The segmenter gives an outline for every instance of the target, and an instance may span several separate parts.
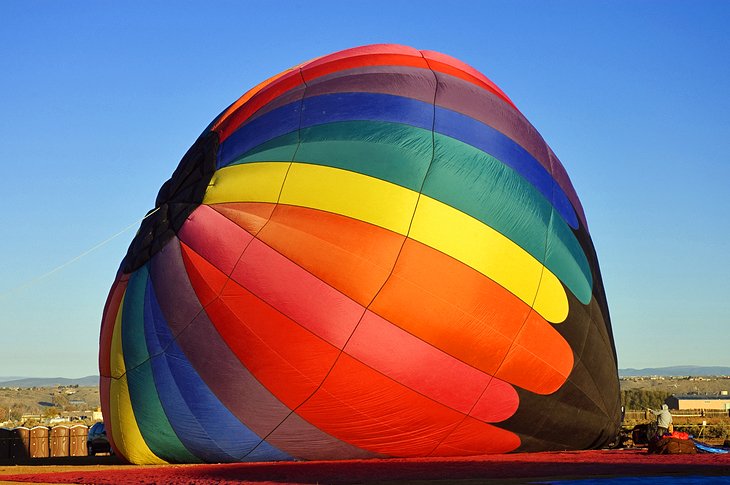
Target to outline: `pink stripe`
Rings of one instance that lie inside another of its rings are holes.
[[[248,247],[232,275],[232,279],[282,313],[339,349],[343,347],[356,325],[364,310],[360,305],[280,254],[256,238]]]
[[[486,422],[499,422],[505,420],[513,415],[516,411],[519,404],[519,396],[513,387],[509,384],[495,377],[494,376],[470,413],[471,416]]]
[[[201,205],[189,216],[179,232],[178,238],[225,274],[230,275],[236,263],[252,236],[247,232],[218,212],[205,205]]]
[[[486,422],[496,422],[504,420],[516,411],[519,401],[515,390],[511,385],[476,369],[406,332],[374,313],[368,311],[345,349],[347,353],[367,365],[400,383],[436,401],[468,415],[475,402],[478,407],[472,415]]]

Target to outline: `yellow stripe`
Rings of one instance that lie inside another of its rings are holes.
[[[204,200],[205,204],[212,204],[235,201],[251,201],[275,203],[278,199],[279,195],[289,164],[280,162],[276,163],[266,162],[262,163],[255,163],[225,167],[215,172],[209,184]]]
[[[418,193],[400,186],[379,179],[340,169],[300,163],[292,163],[281,194],[280,203],[318,209],[347,216],[379,226],[409,237],[447,254],[475,269],[504,287],[532,307],[548,321],[555,323],[564,321],[568,312],[567,296],[558,278],[527,252],[500,233],[470,216],[427,196],[418,197]],[[278,202],[273,195],[280,192],[289,163],[273,162],[261,162],[230,166],[218,171],[204,198],[204,204],[236,202]],[[413,224],[409,232],[412,215]]]
[[[343,215],[389,229],[400,234],[406,235],[418,198],[417,193],[385,181],[349,171],[314,165],[294,163],[291,168],[279,203],[313,208]]]
[[[121,337],[123,298],[117,314],[111,344],[111,373],[112,377],[110,385],[110,405],[113,439],[116,446],[126,459],[135,464],[166,464],[167,462],[156,456],[149,448],[143,438],[137,424],[131,403],[125,370]]]

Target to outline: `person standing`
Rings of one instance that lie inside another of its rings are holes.
[[[657,420],[657,428],[658,426],[657,435],[660,438],[670,432],[670,427],[672,427],[672,416],[670,412],[667,404],[663,404],[661,411],[656,411],[650,408],[646,408],[650,411],[656,416]]]

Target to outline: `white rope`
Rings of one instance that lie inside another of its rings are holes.
[[[142,218],[130,224],[115,234],[97,244],[49,271],[5,292],[0,293],[0,300],[4,299],[12,294],[29,288],[50,276],[72,264],[108,243],[126,232],[130,229],[136,226],[156,212],[160,208],[158,207],[151,211]]]

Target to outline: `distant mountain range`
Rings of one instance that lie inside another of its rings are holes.
[[[683,366],[677,366],[653,368],[636,369],[632,368],[619,369],[619,376],[624,377],[651,376],[717,376],[721,375],[725,376],[730,375],[730,367],[720,366],[694,366],[687,365]],[[88,376],[74,379],[70,378],[55,377],[49,378],[40,378],[9,376],[0,376],[0,387],[51,387],[77,385],[85,387],[90,386],[98,386],[99,382],[99,376]]]
[[[87,376],[85,377],[72,379],[70,378],[55,377],[47,378],[30,378],[26,377],[20,378],[10,378],[0,377],[0,387],[20,387],[24,388],[33,387],[51,387],[76,385],[85,387],[90,386],[98,386],[99,382],[99,376]]]
[[[730,367],[720,366],[694,366],[687,365],[683,366],[677,366],[654,368],[635,369],[631,368],[623,369],[619,369],[619,376],[624,377],[651,376],[721,376],[725,376],[730,375]]]

